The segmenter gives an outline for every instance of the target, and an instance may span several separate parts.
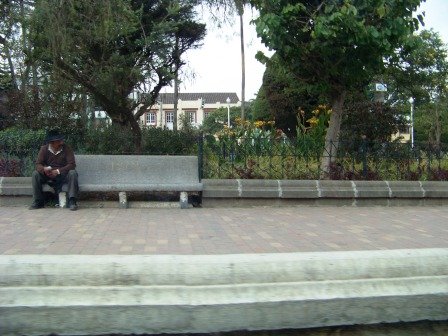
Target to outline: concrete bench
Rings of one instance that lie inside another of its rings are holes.
[[[203,184],[199,182],[198,165],[198,160],[196,156],[164,156],[142,155],[76,155],[76,160],[80,192],[119,192],[120,207],[127,208],[128,204],[126,192],[139,191],[173,191],[180,192],[180,208],[188,208],[188,192],[201,192]],[[65,207],[67,187],[65,184],[59,196],[60,207]]]

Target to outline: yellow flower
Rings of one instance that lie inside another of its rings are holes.
[[[312,127],[317,125],[319,123],[319,119],[314,116],[313,117],[307,120],[307,121]]]
[[[254,124],[254,126],[258,128],[262,128],[264,125],[264,121],[255,121]]]

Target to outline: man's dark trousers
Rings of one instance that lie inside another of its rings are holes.
[[[44,197],[42,189],[43,184],[47,183],[56,190],[54,191],[58,194],[62,189],[63,184],[67,183],[68,187],[67,195],[68,194],[68,199],[73,198],[77,199],[79,190],[78,183],[78,175],[76,170],[71,170],[66,174],[61,174],[53,178],[47,176],[36,171],[33,172],[32,177],[33,199],[34,203],[43,204],[44,202]]]

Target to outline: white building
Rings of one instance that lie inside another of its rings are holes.
[[[179,129],[182,119],[185,115],[193,126],[201,125],[206,117],[215,110],[222,107],[224,108],[238,106],[242,106],[236,93],[228,92],[218,92],[214,93],[179,93],[178,97],[177,116],[177,124]],[[150,108],[141,118],[141,123],[147,126],[173,128],[174,114],[174,93],[161,93],[157,98],[158,103]]]

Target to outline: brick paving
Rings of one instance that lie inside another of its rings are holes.
[[[30,211],[23,207],[0,207],[0,254],[155,254],[213,254],[301,252],[426,248],[448,248],[448,207],[313,207],[301,206],[297,207],[218,208],[162,209],[153,208],[142,209],[80,208],[76,213],[63,209],[48,208]]]

